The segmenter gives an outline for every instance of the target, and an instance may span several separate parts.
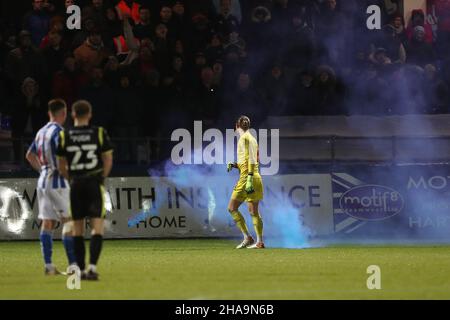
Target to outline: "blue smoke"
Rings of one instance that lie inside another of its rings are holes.
[[[194,211],[196,216],[195,220],[202,222],[204,229],[209,231],[212,237],[217,230],[217,236],[233,237],[239,237],[240,233],[229,214],[227,209],[232,189],[238,178],[238,173],[235,169],[232,173],[226,173],[226,166],[210,165],[183,165],[177,166],[167,159],[162,170],[148,169],[149,174],[153,177],[161,177],[171,185],[183,192],[192,188],[199,199],[203,204],[199,209]],[[291,248],[302,248],[309,247],[309,239],[312,233],[304,224],[302,212],[286,195],[280,179],[272,177],[262,177],[265,185],[266,200],[260,203],[260,212],[264,222],[265,244],[270,247]],[[240,209],[252,234],[255,235],[250,214],[245,203],[240,208]]]

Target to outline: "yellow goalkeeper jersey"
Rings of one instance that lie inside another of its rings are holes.
[[[247,176],[249,172],[255,175],[259,175],[259,155],[258,144],[255,138],[250,134],[249,130],[242,135],[238,141],[237,150],[237,162],[239,170],[241,175]]]
[[[232,198],[241,202],[247,201],[248,202],[255,202],[263,199],[263,186],[262,179],[259,173],[259,154],[257,140],[247,131],[242,135],[238,141],[237,152],[237,163],[240,173],[239,179],[235,186],[232,194]],[[245,190],[247,179],[249,173],[253,173],[254,177],[253,182],[254,192],[249,194]]]

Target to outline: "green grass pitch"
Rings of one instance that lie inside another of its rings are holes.
[[[81,282],[81,290],[67,290],[65,276],[46,277],[44,275],[39,242],[0,242],[0,299],[292,299],[450,299],[450,246],[347,246],[304,249],[235,250],[236,241],[200,239],[196,240],[127,240],[105,241],[99,266],[100,282]],[[368,266],[374,264],[381,268],[381,290],[368,290],[366,284],[368,276],[366,272]],[[61,242],[54,242],[54,263],[63,270],[66,262]]]

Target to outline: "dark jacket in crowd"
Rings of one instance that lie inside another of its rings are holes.
[[[9,53],[5,65],[5,70],[7,79],[12,82],[15,89],[17,92],[19,90],[25,78],[30,77],[41,83],[47,77],[47,69],[45,64],[45,60],[40,52],[33,47],[27,48],[29,49],[16,48]]]
[[[80,90],[80,98],[91,102],[93,109],[93,116],[92,123],[93,125],[102,126],[111,131],[112,125],[113,116],[114,108],[113,110],[114,102],[114,92],[107,86],[105,84],[95,85],[90,84]]]
[[[49,30],[50,16],[44,11],[35,11],[33,10],[27,14],[24,18],[23,25],[23,29],[28,30],[31,34],[33,44],[38,48],[42,40],[47,34]]]
[[[432,63],[436,60],[435,53],[432,45],[423,41],[420,42],[413,38],[408,44],[406,49],[407,55],[407,63],[412,64],[418,65],[423,67],[427,64]]]

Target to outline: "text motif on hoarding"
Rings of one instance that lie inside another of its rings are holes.
[[[349,190],[342,195],[339,202],[342,210],[349,215],[360,220],[383,220],[391,217],[399,213],[403,209],[404,201],[399,192],[389,187],[377,185],[361,185]]]

